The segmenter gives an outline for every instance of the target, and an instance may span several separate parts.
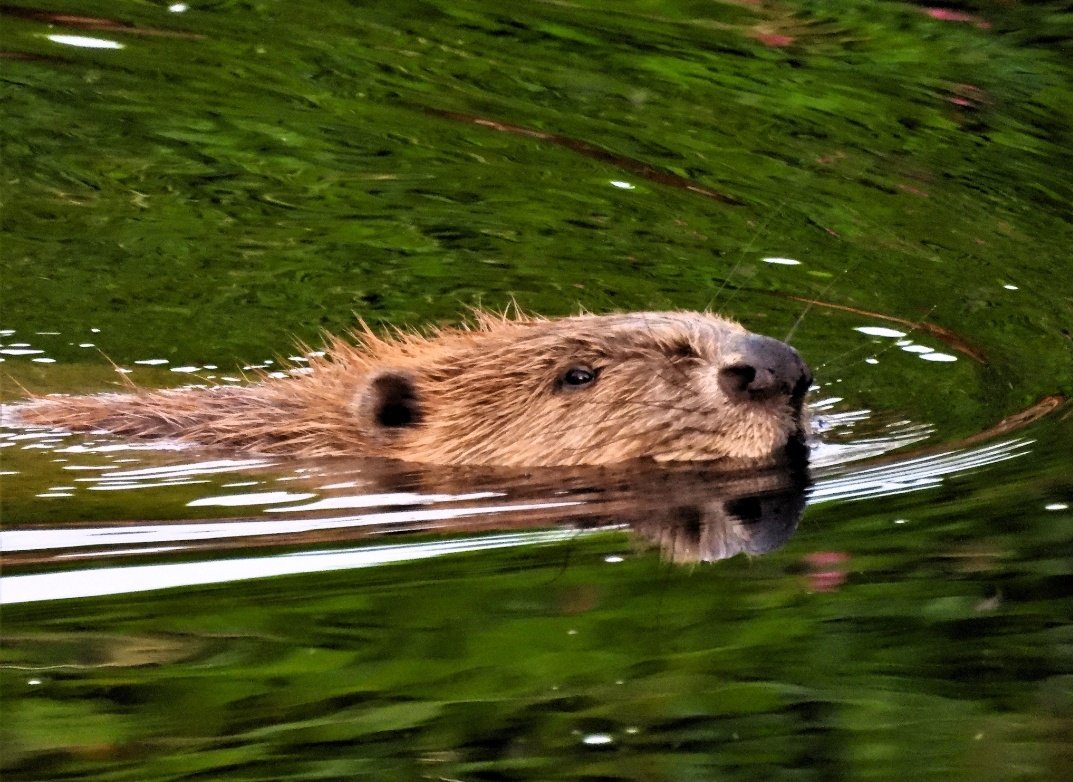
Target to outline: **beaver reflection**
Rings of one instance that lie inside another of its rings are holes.
[[[760,470],[737,471],[694,465],[640,465],[513,472],[474,470],[444,471],[428,467],[400,470],[397,464],[385,464],[386,470],[372,478],[367,462],[363,474],[372,479],[379,491],[434,493],[444,496],[488,492],[496,498],[479,503],[497,506],[494,514],[455,518],[448,523],[438,522],[432,528],[440,532],[453,533],[557,527],[583,529],[626,528],[642,547],[658,547],[664,560],[680,564],[718,561],[738,554],[761,555],[783,546],[794,533],[804,510],[810,480],[805,460],[795,459],[788,465]]]
[[[671,506],[660,519],[639,519],[631,523],[631,530],[640,537],[657,545],[666,560],[677,563],[710,562],[728,558],[738,554],[761,555],[774,550],[785,544],[795,531],[804,509],[807,483],[800,481],[792,481],[780,488],[768,487],[755,492],[756,486],[739,495],[735,493],[745,488],[733,484],[729,487],[713,486],[708,497],[697,497],[692,504]]]
[[[678,564],[719,561],[739,554],[760,555],[773,551],[785,544],[795,531],[806,505],[806,491],[810,483],[806,469],[796,466],[745,475],[711,471],[696,471],[665,475],[650,474],[636,481],[630,488],[635,507],[616,511],[640,541],[658,547],[664,559]]]

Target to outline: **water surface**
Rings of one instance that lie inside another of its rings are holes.
[[[793,475],[490,475],[342,461],[285,461],[11,427],[0,432],[3,553],[2,771],[6,779],[821,779],[1062,779],[1073,773],[1073,475],[1071,239],[1073,93],[1069,92],[1072,18],[1060,3],[923,5],[863,2],[793,3],[347,3],[56,4],[3,6],[2,394],[114,390],[128,380],[147,386],[244,382],[253,372],[299,369],[323,330],[458,322],[472,305],[542,312],[712,307],[763,333],[790,338],[816,369],[813,404],[821,435],[809,483]]]

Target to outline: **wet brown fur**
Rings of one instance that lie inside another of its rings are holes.
[[[41,397],[14,408],[18,422],[74,430],[104,430],[120,435],[174,439],[269,454],[380,456],[425,463],[521,466],[613,463],[644,457],[662,461],[771,458],[803,425],[800,413],[783,399],[745,405],[731,405],[715,382],[718,368],[733,360],[734,342],[747,333],[740,325],[711,314],[688,312],[642,313],[550,319],[479,312],[471,325],[421,334],[400,332],[388,338],[366,328],[348,340],[331,337],[326,356],[310,358],[310,373],[244,386]],[[563,374],[573,367],[587,367],[599,373],[590,387],[575,388],[562,384]],[[408,422],[383,425],[384,400],[400,394]]]

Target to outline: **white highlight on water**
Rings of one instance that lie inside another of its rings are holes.
[[[116,41],[85,36],[67,35],[54,34],[46,36],[47,39],[55,43],[83,48],[108,49],[124,49],[124,45]]]
[[[896,338],[900,338],[907,335],[903,332],[884,327],[866,326],[861,327],[855,327],[854,330],[869,336]]]
[[[84,570],[0,577],[0,604],[10,604],[133,593],[161,589],[233,582],[237,581],[314,572],[321,573],[433,558],[444,555],[558,542],[618,528],[604,527],[585,531],[557,530],[504,534],[461,539],[341,550],[322,550],[263,557],[120,567],[94,568],[92,578],[87,578]]]
[[[300,501],[316,497],[314,493],[293,493],[282,491],[278,491],[207,497],[194,500],[187,503],[188,507],[220,506],[227,507],[236,507],[258,505],[266,505]]]

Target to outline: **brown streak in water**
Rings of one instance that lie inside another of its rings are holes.
[[[1010,414],[991,426],[958,440],[942,442],[899,451],[867,460],[861,463],[868,467],[893,464],[907,460],[950,451],[953,448],[960,448],[974,445],[992,438],[1015,432],[1049,415],[1068,403],[1070,398],[1060,393],[1055,393],[1041,398],[1026,409]],[[1069,415],[1071,410],[1067,409],[1065,415]]]
[[[963,446],[972,445],[990,438],[1007,434],[1020,429],[1054,412],[1070,400],[1062,393],[1056,393],[1041,398],[1036,403],[1029,407],[1005,417],[995,424],[982,431],[945,445]]]
[[[695,181],[654,167],[639,160],[622,155],[580,139],[503,122],[480,116],[426,107],[422,107],[423,111],[433,116],[476,125],[498,131],[540,140],[564,147],[590,158],[610,164],[648,180],[663,185],[679,188],[725,204],[741,206],[744,202],[732,196],[710,189]]]
[[[41,54],[10,51],[0,51],[0,59],[37,62],[48,62],[66,64],[71,62],[71,60],[61,57]]]
[[[1043,397],[1026,409],[1010,414],[986,429],[953,442],[945,442],[937,446],[928,446],[908,451],[902,451],[888,459],[870,460],[870,465],[895,461],[908,457],[923,455],[936,450],[973,445],[991,438],[1007,434],[1020,429],[1050,414],[1069,402],[1069,398],[1060,392]],[[989,363],[986,354],[955,332],[943,327],[859,308],[775,291],[754,291],[813,305],[854,313],[892,322],[932,334],[954,349],[983,364]],[[1073,405],[1062,414],[1063,420],[1073,415]]]
[[[112,32],[193,40],[203,40],[206,36],[193,33],[153,28],[137,27],[132,24],[104,18],[77,15],[4,4],[0,4],[0,15],[36,21],[84,30]]]
[[[989,360],[983,350],[973,345],[966,339],[950,329],[921,321],[914,321],[865,309],[774,291],[752,291],[777,296],[808,304],[876,318],[906,326],[914,330],[930,333],[952,348],[983,364],[988,364]]]

